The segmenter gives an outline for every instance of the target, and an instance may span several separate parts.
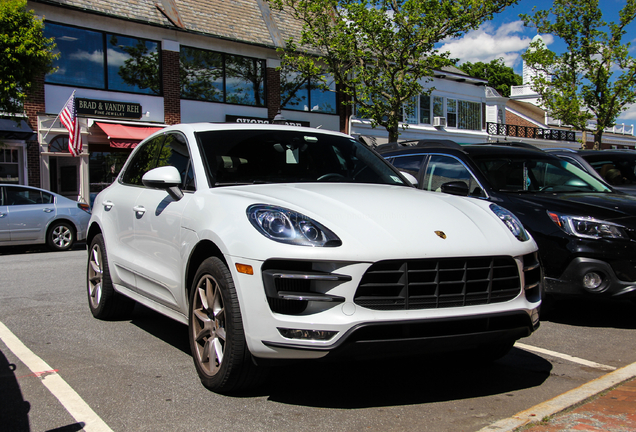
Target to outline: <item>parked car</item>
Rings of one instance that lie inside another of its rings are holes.
[[[81,241],[85,239],[91,211],[87,204],[73,201],[65,197],[49,191],[29,186],[6,184],[0,184],[0,246],[8,246],[46,243],[52,250],[63,251],[71,249],[76,241]]]
[[[636,151],[632,150],[584,150],[562,149],[545,149],[550,153],[570,162],[585,171],[596,176],[609,184],[616,190],[636,196]]]
[[[450,141],[419,141],[410,145],[390,144],[381,146],[376,149],[396,167],[415,176],[420,189],[472,197],[477,201],[493,202],[513,212],[537,242],[545,277],[546,294],[588,295],[634,298],[636,293],[636,198],[614,191],[601,180],[570,163],[540,150],[527,147],[495,145],[459,145]]]
[[[255,385],[268,362],[284,359],[316,359],[341,356],[367,357],[453,350],[471,351],[473,358],[496,358],[505,354],[517,339],[530,335],[537,327],[542,282],[535,244],[511,212],[489,202],[438,194],[422,195],[399,172],[370,149],[346,135],[302,126],[206,124],[177,124],[151,136],[137,146],[115,182],[96,196],[88,236],[89,247],[87,285],[90,310],[100,320],[130,314],[133,300],[189,326],[189,340],[197,373],[205,387],[223,393]]]

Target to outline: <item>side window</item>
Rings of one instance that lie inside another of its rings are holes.
[[[40,191],[26,188],[18,187],[6,187],[7,201],[7,205],[25,205],[38,204],[42,203],[42,195]]]
[[[156,166],[157,157],[163,143],[165,137],[164,135],[160,135],[140,145],[141,148],[137,149],[131,156],[131,159],[127,165],[121,181],[125,184],[140,186],[143,186],[142,179],[143,175],[148,171],[152,169]]]
[[[55,202],[54,195],[45,192],[41,192],[42,200],[41,202],[45,204],[51,204]]]
[[[177,133],[171,133],[167,135],[156,165],[157,167],[166,166],[175,166],[181,175],[182,184],[181,185],[184,190],[195,190],[194,176],[192,168],[191,160],[185,137],[181,134]]]
[[[403,171],[413,175],[417,178],[418,174],[426,155],[416,155],[412,156],[399,156],[394,159],[392,163],[399,171]]]
[[[458,160],[452,157],[441,155],[433,155],[428,163],[421,189],[440,192],[442,184],[454,181],[462,181],[468,186],[470,196],[486,197],[476,180],[467,168]]]

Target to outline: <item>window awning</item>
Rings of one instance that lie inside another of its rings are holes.
[[[26,121],[21,119],[16,122],[15,120],[4,118],[0,119],[0,138],[8,139],[25,140],[36,140],[36,135]]]
[[[141,141],[155,132],[164,128],[162,127],[152,127],[134,126],[111,123],[106,123],[96,122],[97,126],[103,130],[108,137],[111,147],[120,148],[133,148]]]

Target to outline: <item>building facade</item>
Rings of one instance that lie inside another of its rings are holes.
[[[283,46],[284,40],[299,33],[301,27],[287,15],[269,9],[263,0],[135,0],[35,0],[28,2],[28,7],[45,20],[45,36],[54,37],[60,56],[55,65],[57,69],[36,82],[25,106],[26,122],[34,132],[20,141],[6,141],[8,151],[1,153],[0,168],[10,163],[14,182],[42,187],[85,202],[111,182],[136,144],[151,133],[170,124],[200,122],[271,122],[277,114],[289,123],[338,130],[346,129],[346,118],[337,103],[334,84],[325,90],[292,74],[281,73],[277,48]],[[72,95],[80,122],[83,152],[76,158],[68,151],[68,133],[57,116]]]

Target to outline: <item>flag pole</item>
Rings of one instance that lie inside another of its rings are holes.
[[[48,135],[54,124],[58,119],[62,110],[61,110],[56,117],[49,128],[48,129],[46,133],[42,139],[42,141],[44,141]],[[76,90],[75,91],[74,89],[72,94],[67,100],[63,106],[63,107],[66,106],[66,105],[70,99],[74,97]]]

